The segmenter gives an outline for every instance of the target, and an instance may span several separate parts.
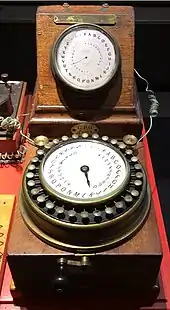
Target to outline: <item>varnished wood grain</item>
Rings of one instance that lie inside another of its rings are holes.
[[[141,123],[134,84],[134,11],[132,7],[114,6],[110,6],[106,8],[99,6],[88,5],[84,6],[71,6],[67,7],[60,5],[53,5],[51,6],[45,6],[38,8],[36,18],[37,61],[37,80],[34,93],[33,104],[30,121],[30,133],[33,138],[37,135],[46,133],[51,139],[57,132],[59,135],[68,133],[73,125],[79,122],[89,121],[96,124],[104,134],[114,131],[115,137],[120,137],[128,132],[140,136],[141,130]],[[117,41],[120,48],[121,56],[121,73],[116,83],[102,103],[104,105],[98,107],[98,100],[96,99],[89,103],[89,112],[87,117],[83,119],[77,116],[79,112],[80,106],[79,100],[73,100],[74,104],[74,111],[66,111],[63,103],[59,97],[59,88],[55,81],[51,72],[50,63],[50,57],[51,49],[56,39],[69,25],[55,24],[53,20],[56,13],[60,13],[73,15],[85,13],[86,14],[115,14],[116,18],[116,25],[111,25],[103,26]],[[105,126],[101,125],[103,120]],[[109,107],[107,111],[104,107]],[[90,110],[94,110],[92,114]]]
[[[37,49],[37,75],[38,79],[37,88],[37,106],[46,105],[61,105],[55,82],[50,69],[50,57],[51,49],[56,39],[69,25],[65,25],[55,24],[53,20],[55,14],[65,12],[65,8],[59,5],[54,6],[47,6],[41,7],[37,10],[36,21]],[[121,96],[118,104],[123,105],[133,105],[133,86],[134,74],[133,70],[134,66],[134,12],[132,7],[122,7],[110,6],[107,10],[102,10],[102,6],[93,6],[71,6],[66,12],[75,15],[80,13],[101,14],[115,14],[116,16],[117,22],[115,26],[103,26],[117,41],[120,47],[122,62],[122,80],[123,82]]]

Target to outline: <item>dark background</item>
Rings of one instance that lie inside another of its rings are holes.
[[[169,1],[137,1],[120,1],[114,2],[114,4],[127,5],[133,5],[135,9],[136,26],[135,27],[135,67],[143,77],[149,81],[151,89],[155,91],[160,103],[160,112],[158,117],[154,121],[153,128],[151,132],[148,136],[149,145],[157,184],[159,192],[164,219],[170,245],[170,208],[169,203],[170,181],[170,73],[170,5]],[[7,1],[0,2],[0,73],[7,72],[11,80],[23,80],[28,82],[29,90],[32,93],[36,77],[36,43],[35,36],[36,32],[35,25],[35,19],[36,9],[38,5],[51,2],[38,2],[34,1],[30,2],[11,2]],[[149,103],[144,92],[146,85],[137,78],[137,84],[145,119],[146,127],[148,124],[148,115]],[[77,4],[83,4],[83,1],[73,1]],[[96,4],[104,2],[95,1]],[[106,2],[112,4],[111,0]]]

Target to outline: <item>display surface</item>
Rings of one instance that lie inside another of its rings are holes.
[[[53,73],[60,79],[70,86],[76,89],[87,91],[95,90],[100,88],[107,84],[114,76],[117,70],[120,61],[119,50],[118,46],[114,38],[112,37],[102,28],[93,24],[79,24],[70,27],[62,33],[62,34],[57,40],[52,50],[51,61]]]
[[[129,178],[129,167],[127,162],[120,152],[102,141],[99,142],[91,140],[81,140],[68,142],[57,148],[49,154],[47,158],[43,161],[41,169],[41,178],[42,184],[50,190],[56,197],[61,198],[69,202],[78,203],[84,203],[101,202],[115,196],[120,190],[124,188]]]

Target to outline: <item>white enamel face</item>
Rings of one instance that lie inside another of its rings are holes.
[[[112,41],[101,31],[97,29],[92,28],[88,27],[71,29],[73,30],[66,33],[60,42],[56,52],[56,64],[58,68],[60,74],[62,78],[66,83],[75,88],[86,91],[98,89],[106,84],[114,74],[116,66],[116,53],[114,45]]]
[[[114,149],[101,142],[88,140],[67,143],[53,151],[46,159],[45,157],[41,168],[43,183],[50,191],[52,190],[54,195],[69,202],[76,203],[92,203],[104,201],[116,195],[120,188],[124,187],[128,178],[128,169],[129,167],[125,159]]]

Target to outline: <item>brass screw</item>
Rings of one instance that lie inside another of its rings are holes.
[[[42,33],[39,29],[38,34],[39,35],[43,34]]]
[[[43,89],[43,85],[41,85],[39,86],[41,90]]]
[[[69,4],[68,3],[64,3],[63,6],[64,8],[68,8],[69,6]]]
[[[57,22],[58,21],[58,17],[56,15],[54,18],[54,22]]]
[[[49,144],[49,141],[47,137],[45,136],[37,136],[34,140],[35,146],[40,147],[38,148],[44,147],[48,142]]]
[[[102,6],[102,7],[107,8],[109,7],[108,3],[104,3]]]

